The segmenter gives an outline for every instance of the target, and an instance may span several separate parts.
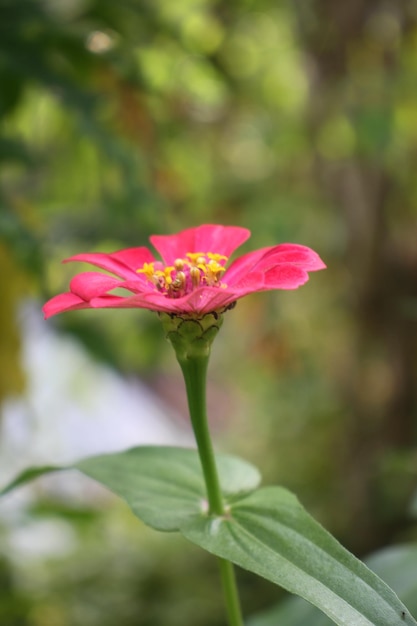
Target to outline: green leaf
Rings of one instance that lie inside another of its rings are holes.
[[[136,516],[148,525],[158,530],[169,531],[178,530],[180,525],[194,516],[199,516],[206,508],[206,493],[197,450],[170,447],[142,446],[118,453],[102,455],[83,460],[70,467],[45,466],[26,470],[0,492],[0,496],[44,474],[63,469],[77,469],[86,475],[98,481],[126,501]],[[260,474],[256,468],[245,461],[228,455],[216,455],[222,491],[226,500],[230,502],[256,488],[260,481]]]
[[[221,517],[207,515],[204,482],[196,450],[161,447],[140,447],[124,452],[93,457],[72,466],[106,486],[126,501],[134,513],[147,524],[157,529],[167,531],[179,530],[187,538],[212,553],[268,579],[317,606],[340,626],[411,626],[417,623],[392,590],[362,563],[346,550],[309,515],[291,493],[279,487],[269,487],[254,491],[259,482],[259,473],[254,467],[239,459],[223,455],[217,457],[221,484],[228,506],[227,513]],[[27,470],[5,488],[5,492],[42,474],[64,468],[45,467]]]
[[[126,501],[134,513],[149,526],[161,531],[174,531],[189,520],[200,516],[206,509],[206,492],[198,455],[196,450],[168,447],[139,447],[124,452],[94,457],[78,463],[75,467],[87,475],[103,484]],[[260,475],[257,469],[245,461],[226,455],[216,456],[223,495],[230,501],[256,488],[260,480]]]
[[[306,512],[295,497],[286,490],[278,487],[267,487],[253,493],[233,505],[229,514],[221,518],[209,518],[201,516],[190,521],[180,529],[185,537],[212,553],[228,560],[263,577],[304,598],[319,608],[340,626],[400,626],[416,624],[409,612],[399,600],[393,591],[362,563],[345,549]]]
[[[366,564],[387,583],[391,586],[413,615],[417,615],[417,544],[392,546],[378,551],[365,560]],[[247,626],[275,626],[280,623],[289,626],[330,626],[333,622],[315,607],[298,597],[290,597],[272,608],[250,618],[247,622]]]
[[[16,488],[23,485],[28,483],[41,476],[52,472],[61,471],[68,468],[56,466],[42,466],[38,467],[29,468],[20,473],[16,478],[0,490],[0,497],[10,492]]]

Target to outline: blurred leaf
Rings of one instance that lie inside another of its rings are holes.
[[[17,213],[6,206],[5,201],[0,195],[0,243],[5,242],[6,244],[5,254],[16,261],[19,266],[23,267],[28,275],[35,275],[42,283],[44,261],[42,253],[40,241],[34,232],[28,228]]]
[[[292,597],[282,602],[275,608],[266,611],[258,615],[251,617],[247,622],[247,626],[275,626],[279,624],[287,626],[331,626],[334,622],[320,611],[316,607],[299,597]]]
[[[27,147],[24,143],[15,138],[5,137],[0,137],[0,162],[12,162],[21,163],[28,166],[34,164],[34,160]],[[1,76],[0,81],[1,83]],[[1,110],[0,115],[1,117]]]
[[[5,486],[0,490],[0,496],[6,495],[8,493],[19,487],[31,482],[35,479],[44,475],[53,472],[61,471],[68,468],[64,468],[57,466],[41,466],[39,467],[35,467],[29,468],[20,473],[14,480]]]
[[[366,559],[367,565],[374,571],[396,591],[400,598],[407,606],[413,615],[417,617],[417,544],[404,545],[392,546],[377,552]]]

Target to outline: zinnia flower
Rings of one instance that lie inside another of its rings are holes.
[[[317,254],[308,247],[295,244],[282,244],[253,251],[239,257],[227,267],[228,259],[237,248],[250,237],[250,231],[240,227],[216,225],[202,225],[173,235],[149,237],[151,242],[163,260],[157,260],[147,247],[130,248],[110,253],[84,253],[73,256],[64,262],[76,261],[89,263],[114,275],[94,271],[79,273],[70,281],[70,291],[54,297],[43,306],[45,319],[60,312],[89,308],[145,308],[150,310],[199,318],[211,312],[224,310],[249,293],[277,289],[294,289],[308,281],[308,272],[322,269],[326,267]],[[121,288],[126,291],[124,295],[111,293]]]

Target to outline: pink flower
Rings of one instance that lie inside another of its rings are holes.
[[[317,254],[308,247],[295,244],[282,244],[253,251],[238,258],[227,267],[228,258],[250,235],[250,231],[240,227],[216,225],[204,225],[167,236],[154,235],[149,239],[163,260],[155,259],[153,253],[146,247],[130,248],[111,253],[84,253],[73,256],[65,261],[77,261],[89,263],[114,275],[93,271],[78,274],[70,281],[70,291],[54,297],[44,305],[43,310],[46,318],[61,312],[89,308],[144,308],[161,312],[183,314],[200,317],[210,312],[224,309],[249,293],[277,289],[294,289],[308,281],[308,272],[322,269],[326,267]],[[121,288],[126,291],[125,295],[112,294],[113,290]]]

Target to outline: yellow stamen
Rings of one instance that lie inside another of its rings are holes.
[[[186,282],[186,278],[185,273],[181,271],[177,271],[176,277],[175,278],[170,284],[171,289],[176,292],[178,292],[182,291],[185,287]]]
[[[220,265],[217,261],[211,259],[207,265],[206,280],[207,284],[211,286],[218,284],[221,276],[225,271],[224,267]]]
[[[193,288],[197,288],[200,284],[201,280],[201,276],[200,269],[194,266],[190,268],[190,275],[192,283]]]
[[[207,257],[210,259],[215,261],[218,262],[221,260],[227,260],[228,257],[227,256],[215,253],[207,253]]]
[[[215,275],[224,273],[225,269],[224,267],[220,265],[217,261],[211,260],[207,265],[208,270]]]
[[[205,263],[205,253],[199,252],[197,253],[187,253],[186,255],[190,260],[193,265],[198,265],[198,263]]]
[[[165,282],[167,285],[171,285],[172,283],[172,278],[171,274],[174,270],[174,267],[172,266],[168,266],[164,268],[164,269],[161,273],[161,274],[164,278]]]
[[[219,287],[226,287],[220,280],[225,270],[224,263],[228,258],[224,255],[208,252],[194,252],[192,253],[187,253],[185,258],[179,258],[175,259],[173,266],[163,267],[161,262],[156,265],[163,269],[155,269],[155,262],[144,263],[142,268],[137,270],[138,273],[143,273],[150,282],[154,284],[158,291],[169,297],[180,297],[192,290],[197,288],[203,285]]]
[[[154,276],[155,272],[154,267],[154,263],[147,263],[145,262],[142,268],[137,270],[136,269],[137,273],[144,273],[146,277],[150,280],[152,280]]]

